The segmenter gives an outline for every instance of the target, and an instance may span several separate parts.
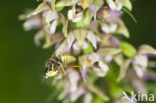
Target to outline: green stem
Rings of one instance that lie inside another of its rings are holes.
[[[55,10],[55,1],[57,0],[52,0],[51,5],[53,13]]]
[[[125,8],[122,8],[122,10],[128,14],[132,19],[136,24],[137,22],[137,21],[135,17]]]

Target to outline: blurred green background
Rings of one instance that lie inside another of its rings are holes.
[[[43,71],[45,62],[48,57],[53,53],[52,49],[45,50],[39,47],[36,47],[33,41],[33,38],[36,31],[25,32],[22,27],[22,21],[18,21],[17,18],[19,14],[23,13],[24,9],[29,8],[35,8],[39,3],[34,0],[0,0],[0,103],[44,103],[51,90],[48,86],[44,85],[41,89],[41,79],[43,75]],[[136,25],[128,15],[124,15],[124,20],[130,31],[132,37],[128,41],[137,47],[142,44],[146,43],[151,45],[156,48],[156,25],[155,27],[156,21],[156,12],[155,14],[156,6],[155,7],[156,1],[152,0],[149,1],[145,0],[137,0],[133,5],[134,7],[132,12],[138,21]]]

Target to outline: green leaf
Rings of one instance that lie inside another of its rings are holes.
[[[98,96],[94,96],[93,103],[105,103],[103,99]],[[97,0],[97,1],[98,1],[99,0]]]
[[[109,84],[110,93],[111,97],[115,98],[113,99],[121,97],[122,95],[123,90],[120,88],[122,87],[120,87],[115,84],[111,84],[110,86]]]
[[[60,11],[63,10],[64,7],[57,7],[55,8],[58,13]]]
[[[87,49],[83,50],[83,54],[87,54],[92,53],[94,49],[93,48],[91,44],[89,43],[88,42],[89,47]]]
[[[120,47],[122,50],[125,56],[126,55],[128,57],[134,57],[136,54],[136,49],[130,44],[126,42],[121,42],[121,47]]]
[[[130,37],[129,31],[128,30],[126,26],[122,20],[120,19],[119,18],[118,23],[119,27],[118,28],[116,32],[116,33],[121,34],[128,38]]]
[[[49,5],[45,2],[44,2],[40,4],[35,10],[32,15],[36,15],[44,10],[50,9]]]
[[[130,1],[131,0],[120,0],[120,1],[123,5],[125,7],[129,10],[132,11],[132,5]]]

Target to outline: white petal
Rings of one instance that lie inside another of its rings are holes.
[[[122,8],[122,3],[120,1],[116,0],[117,1],[109,0],[109,4],[108,2],[109,7],[113,10],[120,11]]]
[[[113,0],[109,0],[109,5],[108,3],[109,7],[113,10],[116,10],[116,8],[115,4]]]
[[[123,3],[119,2],[117,7],[116,10],[119,11],[121,10],[123,5],[121,4]]]
[[[100,68],[95,68],[95,70],[97,73],[98,77],[103,77],[107,74],[106,73],[101,71]]]
[[[93,32],[89,31],[86,37],[92,44],[96,50],[97,47],[97,40],[95,34]]]
[[[75,8],[68,11],[68,19],[73,21],[74,22],[80,22],[82,18],[82,13],[80,13],[76,14],[76,12]]]
[[[68,11],[68,19],[71,20],[74,18],[75,10],[76,9],[72,9]]]
[[[114,33],[117,29],[117,25],[115,24],[105,24],[107,23],[103,24],[101,28],[103,31],[103,32],[108,33]]]
[[[117,27],[117,24],[111,24],[110,29],[110,30],[112,33],[116,31]]]
[[[108,33],[110,32],[110,28],[107,26],[109,25],[103,24],[101,28],[103,32]]]

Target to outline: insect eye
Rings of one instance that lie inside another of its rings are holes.
[[[75,9],[76,7],[76,13],[79,13],[83,11],[83,8],[81,6],[77,5],[76,5]]]
[[[47,66],[44,71],[44,75],[46,75],[46,74],[49,69]]]
[[[45,73],[46,72],[51,69],[52,65],[49,61],[46,65],[45,69]]]

